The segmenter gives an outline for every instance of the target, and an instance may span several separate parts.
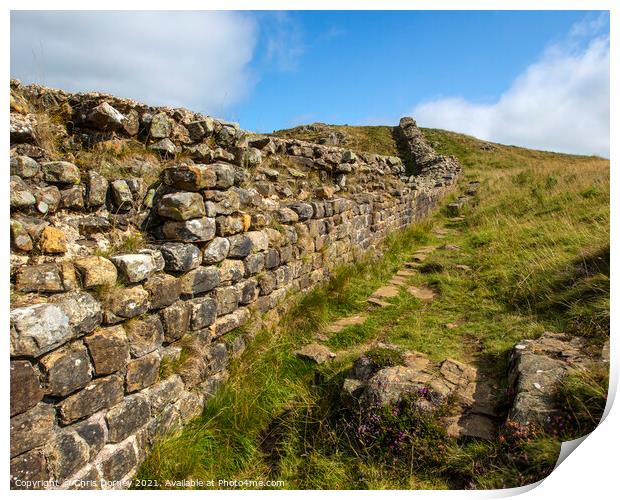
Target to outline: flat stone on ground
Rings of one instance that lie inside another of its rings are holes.
[[[399,292],[399,288],[395,286],[391,285],[387,285],[382,287],[381,287],[374,292],[370,297],[381,298],[393,298],[398,296]]]
[[[296,356],[302,359],[312,361],[317,364],[322,364],[334,358],[335,354],[331,352],[328,348],[319,344],[313,343],[305,346],[295,352]]]
[[[366,319],[366,315],[354,315],[348,317],[342,318],[333,323],[326,328],[326,332],[333,334],[338,333],[348,326],[363,324]]]
[[[437,297],[437,293],[429,287],[424,286],[420,287],[411,286],[407,288],[408,293],[419,299],[423,301],[431,301]]]
[[[387,307],[392,305],[388,302],[383,301],[377,298],[370,296],[367,300],[368,303],[375,306],[382,307]]]

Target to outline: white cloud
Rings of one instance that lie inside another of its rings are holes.
[[[421,103],[415,107],[412,114],[422,126],[442,128],[465,133],[490,141],[561,152],[609,156],[610,88],[610,57],[608,36],[591,36],[603,26],[596,20],[589,20],[573,27],[569,36],[564,42],[549,47],[537,62],[529,66],[494,103],[488,104],[475,103],[459,97],[449,97]],[[588,36],[589,40],[583,43],[583,36]]]
[[[257,44],[257,25],[251,16],[242,13],[215,11],[186,12],[52,11],[13,11],[11,15],[11,76],[26,82],[35,82],[72,91],[100,91],[137,99],[153,105],[183,106],[216,115],[247,96],[256,80],[249,67]]]

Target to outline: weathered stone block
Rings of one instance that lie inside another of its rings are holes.
[[[11,457],[13,457],[37,447],[45,443],[51,434],[55,423],[55,413],[52,405],[40,403],[34,407],[27,411],[11,418],[10,423],[10,449]]]
[[[151,442],[155,442],[179,426],[181,422],[180,416],[176,408],[172,405],[167,407],[158,415],[149,422],[148,427],[148,435]]]
[[[94,371],[97,376],[106,375],[113,373],[124,368],[129,357],[129,343],[123,326],[119,325],[113,327],[103,328],[99,328],[90,335],[84,338],[84,342],[88,348],[94,367]]]
[[[299,218],[298,214],[290,208],[285,207],[280,209],[275,212],[274,217],[276,221],[282,224],[288,224],[298,222]]]
[[[217,180],[215,186],[220,189],[226,189],[234,185],[235,177],[235,169],[234,165],[229,164],[222,162],[217,162],[211,165],[215,172]]]
[[[126,381],[126,386],[127,392],[132,393],[148,387],[157,381],[160,363],[160,354],[156,351],[139,358],[135,359],[129,362],[127,366]]]
[[[226,285],[235,283],[241,280],[245,275],[245,265],[243,261],[239,260],[225,259],[227,260],[222,261],[219,267],[220,283],[222,285]]]
[[[181,279],[181,291],[183,295],[190,296],[197,295],[211,290],[220,284],[220,273],[216,267],[207,267],[201,266],[184,275]]]
[[[208,117],[206,118],[188,123],[185,125],[189,133],[191,140],[195,142],[200,141],[204,137],[209,134],[213,133],[214,127],[213,119]]]
[[[93,208],[102,206],[105,202],[108,188],[108,183],[107,179],[96,172],[92,170],[88,172],[86,185],[87,189],[86,202],[86,206]]]
[[[236,286],[229,286],[225,287],[220,287],[215,289],[214,296],[217,306],[217,315],[219,316],[230,313],[237,308],[240,297],[240,293]]]
[[[60,307],[69,319],[69,324],[76,335],[92,332],[102,321],[102,310],[101,305],[90,293],[74,291],[61,295],[54,296],[50,300]]]
[[[58,430],[50,436],[46,447],[48,460],[48,466],[51,473],[57,480],[62,481],[75,473],[89,461],[90,457],[90,449],[86,442],[79,437],[74,431],[68,430]]]
[[[203,256],[203,263],[207,265],[214,264],[221,261],[227,257],[230,248],[230,244],[227,238],[216,237],[208,244],[204,251]]]
[[[277,284],[276,275],[272,272],[267,272],[260,274],[257,278],[258,283],[260,290],[260,295],[269,295],[275,289]]]
[[[58,228],[48,226],[43,229],[39,242],[39,246],[42,252],[48,254],[57,254],[66,252],[67,247],[66,238],[64,231]]]
[[[258,296],[258,284],[257,279],[251,278],[237,284],[236,287],[239,292],[239,304],[246,305],[254,301]]]
[[[61,193],[56,186],[51,186],[38,189],[35,194],[36,202],[36,208],[40,213],[44,214],[56,212],[60,208],[61,198]]]
[[[12,177],[10,183],[10,205],[11,209],[26,209],[31,206],[35,205],[36,201],[35,197],[24,182],[19,177]]]
[[[132,206],[134,201],[133,198],[133,194],[126,180],[122,179],[111,181],[110,185],[111,199],[116,210],[121,211],[128,211]]]
[[[178,192],[165,195],[158,201],[157,212],[160,216],[177,221],[185,221],[191,219],[203,217],[206,215],[204,199],[199,193],[191,192]]]
[[[163,182],[167,185],[181,190],[192,191],[199,191],[215,187],[217,180],[216,173],[212,166],[208,165],[196,164],[198,165],[182,165],[165,169],[163,173]]]
[[[169,137],[171,133],[172,129],[172,125],[170,120],[166,114],[161,112],[152,116],[149,132],[150,137],[154,139],[161,139]]]
[[[269,248],[265,253],[265,268],[272,269],[279,266],[280,262],[280,256],[278,250],[274,248]]]
[[[135,283],[143,281],[152,275],[156,270],[157,266],[152,256],[147,254],[125,254],[111,257],[112,262],[116,265],[121,274],[122,278],[129,283]]]
[[[233,259],[237,258],[242,259],[248,256],[252,251],[253,247],[253,243],[250,237],[247,236],[247,234],[240,234],[229,237],[230,247],[228,257]]]
[[[156,414],[160,413],[165,407],[169,403],[177,398],[179,393],[183,390],[183,383],[181,378],[178,374],[174,374],[164,380],[160,381],[145,391],[146,396],[150,405],[151,413]]]
[[[117,443],[123,440],[135,432],[147,423],[150,416],[150,406],[145,396],[137,394],[125,398],[122,402],[110,409],[106,414],[106,421],[109,429],[108,436],[108,441],[112,443]]]
[[[144,313],[149,310],[149,292],[140,286],[135,286],[130,288],[121,288],[117,290],[112,294],[106,298],[105,322],[109,324],[119,323],[125,319],[129,319]]]
[[[150,309],[157,310],[168,306],[174,303],[179,298],[181,290],[181,281],[173,276],[166,274],[156,274],[147,280],[143,287],[150,293]]]
[[[219,236],[228,236],[233,235],[239,233],[243,231],[245,226],[243,216],[223,216],[218,216],[215,220],[217,229],[215,233]]]
[[[118,481],[124,478],[129,474],[137,467],[138,463],[132,438],[121,443],[113,445],[106,445],[101,453],[100,464],[102,479],[106,481]]]
[[[216,233],[216,224],[214,218],[205,217],[194,219],[181,222],[175,221],[166,221],[162,227],[162,231],[165,238],[172,241],[189,242],[206,242],[212,240]]]
[[[15,458],[10,461],[10,485],[11,489],[44,489],[46,481],[51,479],[47,466],[47,461],[42,448],[36,450],[32,450]]]
[[[123,399],[123,383],[122,378],[117,375],[111,375],[106,377],[93,380],[90,384],[83,389],[65,399],[58,404],[59,416],[62,423],[67,424],[93,414],[101,409],[115,405]]]
[[[163,244],[160,248],[162,254],[165,261],[165,270],[175,272],[186,272],[199,266],[202,259],[201,253],[198,247],[192,244],[188,244],[171,242]]]
[[[209,350],[210,366],[211,371],[215,372],[219,372],[223,370],[227,367],[228,361],[228,355],[227,348],[225,343],[217,343],[210,346]]]
[[[210,327],[211,337],[216,338],[229,332],[242,325],[250,319],[250,313],[248,309],[242,307],[229,314],[217,318],[214,323]]]
[[[65,428],[73,431],[88,445],[90,458],[92,461],[105,444],[107,439],[107,428],[102,413],[98,413],[89,418]]]
[[[246,272],[246,276],[254,275],[260,272],[264,269],[265,265],[265,255],[262,251],[261,253],[251,254],[244,259],[244,263]]]
[[[164,338],[166,342],[173,342],[181,338],[189,329],[191,312],[191,307],[186,301],[177,301],[177,302],[166,308],[160,311],[160,317],[164,330]]]
[[[164,338],[163,327],[157,315],[152,315],[142,320],[133,320],[125,324],[125,328],[128,339],[130,343],[130,352],[133,357],[140,357],[153,351],[159,347],[162,343]]]
[[[204,396],[194,392],[182,391],[180,397],[174,406],[177,411],[182,422],[186,422],[200,415],[204,407]]]
[[[21,292],[51,293],[64,291],[63,283],[60,274],[58,265],[51,263],[32,266],[26,266],[20,269],[16,277],[16,289]]]
[[[84,199],[82,187],[76,186],[71,188],[64,190],[60,192],[62,207],[69,209],[80,209],[84,208]]]
[[[232,214],[240,209],[240,198],[238,193],[232,190],[226,191],[209,190],[203,193],[206,202],[205,207],[206,205],[209,217],[214,217],[218,215],[228,215]]]
[[[13,309],[10,314],[11,324],[11,356],[22,356],[37,357],[70,340],[74,334],[69,322],[69,318],[62,308],[53,304],[38,304],[31,306]]]
[[[109,260],[103,257],[97,256],[89,256],[75,261],[74,264],[80,275],[83,287],[88,289],[103,286],[111,286],[115,284],[117,279],[117,270],[115,265]]]
[[[10,160],[10,176],[16,175],[22,178],[28,178],[33,177],[40,171],[39,164],[35,160],[27,156],[12,156]]]
[[[207,327],[213,323],[216,317],[218,309],[217,301],[209,297],[203,297],[188,301],[191,309],[191,330],[199,330]]]
[[[13,248],[20,251],[24,252],[28,252],[32,250],[34,245],[31,237],[22,223],[16,220],[12,219],[10,221],[11,243]],[[229,242],[225,240],[227,243]]]
[[[312,218],[314,211],[312,205],[308,203],[300,202],[295,203],[291,204],[287,207],[295,212],[298,216],[298,220],[302,221],[307,220]]]
[[[41,165],[43,173],[44,180],[51,183],[72,184],[78,184],[80,181],[80,173],[78,167],[70,162],[62,161],[53,161],[51,162],[46,162]]]
[[[91,379],[91,368],[87,348],[80,344],[76,344],[65,348],[57,350],[41,358],[40,363],[43,371],[45,392],[50,395],[55,396],[65,396],[87,385]]]
[[[29,361],[23,360],[12,360],[10,364],[10,412],[11,416],[21,413],[35,406],[43,398],[43,391],[41,387],[38,373]]]
[[[149,149],[158,153],[163,157],[171,157],[177,152],[177,148],[173,142],[169,138],[165,138],[148,146]]]

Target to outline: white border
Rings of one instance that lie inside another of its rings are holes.
[[[129,0],[92,0],[87,3],[76,0],[59,0],[52,2],[41,0],[9,0],[0,19],[0,32],[3,39],[2,66],[7,84],[10,77],[9,53],[10,41],[10,10],[204,10],[431,10],[611,10],[611,53],[615,56],[620,45],[617,31],[619,10],[616,2],[598,0],[586,1],[573,0],[477,1],[436,0],[432,2],[385,0],[380,2],[332,0],[296,1],[268,0],[260,1],[238,0],[222,1],[176,0],[172,2],[160,0],[139,1]],[[608,405],[606,418],[594,432],[581,443],[575,453],[570,454],[552,474],[535,487],[527,487],[510,490],[480,491],[372,491],[327,492],[305,491],[294,492],[268,491],[250,492],[234,491],[178,492],[182,495],[198,494],[219,497],[246,497],[250,495],[264,498],[285,495],[304,497],[333,497],[344,498],[405,496],[412,498],[498,498],[527,493],[527,498],[537,499],[562,498],[610,498],[617,495],[618,459],[616,447],[620,441],[620,411]],[[616,84],[611,84],[611,112],[610,145],[612,196],[611,248],[615,249],[617,238],[617,204],[615,200],[618,178],[613,163],[617,153],[618,121]],[[0,458],[5,476],[3,487],[8,491],[9,477],[9,407],[8,403],[9,385],[9,352],[2,356],[3,377],[2,381],[5,422],[1,436],[4,452],[0,454]],[[0,268],[0,283],[9,283],[9,240],[8,236],[9,206],[8,180],[5,176],[5,182],[0,183],[0,200],[2,204],[3,264]],[[166,497],[174,493],[163,491],[133,492],[73,492],[68,494],[89,496],[108,495],[118,496],[127,495]],[[618,383],[617,363],[619,351],[616,341],[611,341],[612,366],[609,404],[615,395]],[[0,293],[5,312],[5,347],[8,351],[8,324],[9,294],[6,285]],[[34,492],[14,492],[9,494],[29,498],[40,495],[58,498],[69,493],[56,491]],[[612,56],[611,63],[611,82],[617,82],[617,62]],[[9,105],[6,98],[1,101],[2,111],[8,126]],[[5,132],[2,137],[3,151],[9,151],[9,135]],[[612,316],[611,331],[615,331],[616,317],[612,302]],[[617,263],[612,253],[612,275],[616,277]],[[612,281],[612,298],[616,297],[617,285]],[[5,170],[8,176],[7,159],[5,155]]]

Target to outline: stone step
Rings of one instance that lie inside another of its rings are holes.
[[[413,269],[420,267],[420,263],[418,262],[406,262],[405,261],[404,266],[408,268]]]
[[[350,326],[362,324],[366,321],[367,316],[363,314],[359,315],[353,315],[348,317],[342,318],[331,324],[326,327],[326,332],[332,334],[338,333],[347,327]]]
[[[332,360],[337,356],[326,347],[322,345],[316,343],[312,343],[304,346],[300,349],[295,351],[294,354],[301,359],[313,362],[317,364],[322,364]]]
[[[408,293],[417,298],[423,301],[432,301],[437,297],[437,293],[432,289],[428,287],[424,286],[420,287],[411,286],[407,288]]]
[[[391,285],[387,285],[382,287],[381,287],[374,292],[371,296],[372,297],[381,299],[386,298],[393,298],[398,296],[400,292],[399,288],[395,286]]]
[[[383,301],[377,298],[375,298],[371,296],[367,300],[368,303],[375,306],[383,308],[383,307],[387,307],[393,305],[388,302]]]
[[[407,278],[413,276],[417,274],[416,271],[414,271],[410,269],[402,269],[398,271],[397,270],[396,276]]]
[[[393,276],[389,283],[390,284],[396,286],[402,286],[406,285],[407,282],[405,278],[403,277],[397,276]]]

